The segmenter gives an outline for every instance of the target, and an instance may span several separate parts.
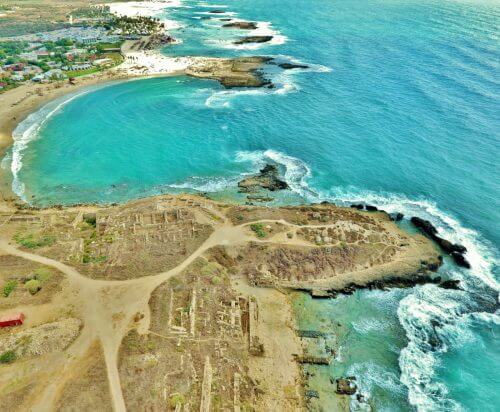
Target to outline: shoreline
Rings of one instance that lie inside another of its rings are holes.
[[[174,70],[155,73],[140,73],[132,71],[124,71],[121,65],[116,68],[107,71],[80,77],[75,84],[63,82],[41,84],[27,83],[0,95],[0,157],[2,161],[7,151],[14,143],[13,134],[16,128],[32,114],[37,112],[46,105],[55,100],[89,87],[106,85],[107,83],[120,82],[158,77],[182,76],[186,73],[182,70]],[[10,203],[22,200],[12,190],[11,179],[7,182],[5,175],[10,172],[0,168],[1,195],[0,200],[0,208],[5,207],[5,203]]]

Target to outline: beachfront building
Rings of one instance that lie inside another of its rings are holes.
[[[32,81],[37,82],[44,82],[52,80],[62,80],[68,77],[67,76],[61,69],[53,69],[37,75],[32,78]]]

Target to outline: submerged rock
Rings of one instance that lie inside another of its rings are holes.
[[[273,39],[273,36],[265,35],[260,35],[258,36],[249,36],[243,37],[233,43],[237,45],[238,45],[250,43],[263,43],[268,42]]]
[[[266,189],[270,191],[274,191],[288,189],[289,187],[287,183],[279,178],[279,172],[277,167],[273,165],[267,164],[264,168],[260,170],[259,174],[248,177],[242,180],[238,183],[239,191],[245,193],[258,192],[261,188]]]
[[[240,22],[235,22],[222,25],[224,26],[222,27],[229,28],[235,28],[249,30],[253,30],[257,29],[257,23],[253,22],[238,21]]]
[[[216,9],[214,10],[209,11],[209,13],[216,14],[223,14],[226,12],[223,10]]]

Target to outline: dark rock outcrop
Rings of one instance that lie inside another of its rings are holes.
[[[243,193],[249,193],[256,192],[263,188],[270,191],[274,191],[288,189],[289,187],[287,183],[279,178],[279,172],[277,167],[273,165],[268,164],[260,170],[259,174],[248,177],[242,180],[238,183],[239,191]]]
[[[451,254],[452,257],[455,263],[459,266],[469,269],[471,268],[471,266],[467,259],[461,253],[454,251]]]
[[[243,37],[233,43],[237,45],[238,45],[250,43],[263,43],[268,42],[273,39],[273,36],[266,35],[262,35],[260,36],[249,36]]]
[[[257,27],[257,23],[253,22],[250,22],[240,21],[238,22],[234,22],[222,25],[224,26],[222,27],[229,28],[235,28],[247,30],[255,30]]]
[[[290,69],[297,69],[295,68],[305,69],[309,68],[309,66],[301,64],[287,63],[282,63],[278,65],[280,67],[287,70]]]
[[[397,213],[395,213],[391,215],[391,218],[395,221],[400,221],[404,218],[404,214],[399,212]]]
[[[363,210],[364,209],[364,205],[362,204],[353,204],[349,207],[354,208],[359,210]]]
[[[464,246],[459,244],[455,244],[437,235],[438,233],[437,229],[428,220],[422,219],[418,217],[412,217],[411,221],[418,229],[437,243],[443,251],[450,255],[454,260],[456,264],[462,267],[469,268],[471,267],[470,263],[467,260],[463,255],[467,250]]]
[[[216,14],[224,14],[225,12],[224,10],[216,9],[214,10],[209,11],[209,13]]]
[[[460,280],[453,280],[452,279],[444,281],[438,286],[444,289],[458,290],[462,290],[460,286]]]
[[[347,377],[345,378],[337,378],[336,381],[336,393],[338,394],[347,395],[351,395],[355,394],[357,390],[357,386],[354,382],[355,378],[353,377]]]
[[[378,211],[378,208],[376,206],[370,205],[366,205],[365,208],[368,211]]]

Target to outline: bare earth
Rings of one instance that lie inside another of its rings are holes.
[[[301,356],[301,346],[292,315],[287,289],[327,286],[343,287],[354,280],[361,284],[395,274],[406,276],[427,270],[421,263],[437,261],[438,253],[425,237],[404,233],[382,213],[369,213],[327,205],[279,208],[229,206],[198,197],[184,195],[149,198],[114,207],[87,207],[33,211],[12,209],[0,213],[0,287],[14,280],[18,286],[8,297],[0,296],[0,315],[22,309],[26,316],[25,325],[0,330],[0,349],[16,351],[17,358],[13,363],[0,365],[0,406],[2,410],[70,410],[75,404],[86,410],[270,410],[302,410],[305,404],[300,367],[294,355]],[[26,282],[34,278],[40,280],[41,289],[32,296]],[[250,223],[261,222],[263,235],[258,238]]]

